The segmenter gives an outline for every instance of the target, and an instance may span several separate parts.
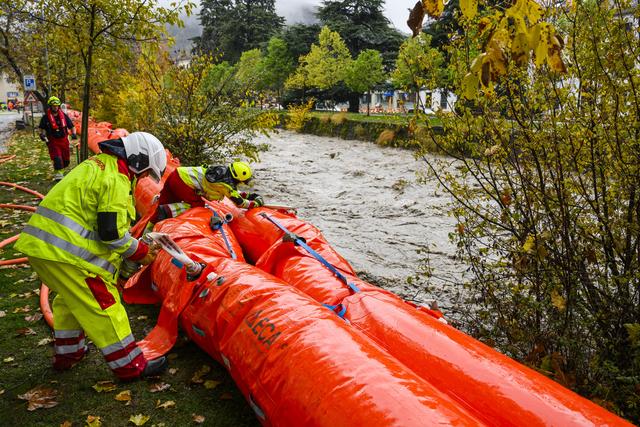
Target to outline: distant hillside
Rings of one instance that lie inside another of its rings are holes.
[[[172,48],[172,53],[181,51],[182,50],[188,52],[191,50],[193,43],[190,39],[201,35],[201,28],[197,12],[189,16],[183,16],[182,19],[184,23],[184,28],[180,28],[176,26],[171,26],[167,27],[168,34],[175,39],[175,44]]]

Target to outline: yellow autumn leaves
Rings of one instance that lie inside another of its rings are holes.
[[[480,90],[488,94],[493,93],[493,84],[506,74],[510,63],[518,67],[527,67],[533,55],[535,67],[548,66],[553,72],[566,72],[566,67],[561,56],[563,44],[562,39],[551,24],[540,21],[543,16],[543,8],[533,0],[516,0],[512,6],[503,11],[496,12],[492,15],[481,18],[478,23],[478,32],[488,38],[483,52],[475,58],[462,82],[462,91],[465,98],[474,99],[478,94]],[[460,8],[465,21],[471,21],[476,18],[478,10],[478,0],[460,0]]]

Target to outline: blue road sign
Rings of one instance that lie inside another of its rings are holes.
[[[35,91],[36,89],[36,81],[34,76],[32,75],[25,75],[24,78],[24,90],[27,91]]]

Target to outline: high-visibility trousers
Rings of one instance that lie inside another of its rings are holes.
[[[139,376],[146,366],[147,362],[133,336],[125,309],[121,302],[119,293],[114,283],[105,282],[101,277],[72,265],[29,256],[29,262],[44,283],[57,293],[52,308],[54,319],[55,348],[54,367],[64,369],[65,365],[78,361],[86,350],[84,342],[84,333],[88,336],[102,352],[109,366],[117,377],[124,379],[131,379]]]

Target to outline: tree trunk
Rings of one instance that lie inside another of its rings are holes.
[[[354,113],[359,113],[359,94],[357,93],[351,93],[348,98],[349,106],[348,111]]]
[[[371,95],[371,91],[368,91],[367,96],[368,94],[367,103],[367,116],[370,116],[370,111]]]
[[[83,94],[82,98],[83,102],[82,111],[81,134],[80,157],[81,162],[88,158],[88,128],[90,105],[90,89],[91,79],[92,63],[93,43],[95,19],[95,5],[92,5],[90,23],[90,41],[84,63],[85,63],[85,76]]]

